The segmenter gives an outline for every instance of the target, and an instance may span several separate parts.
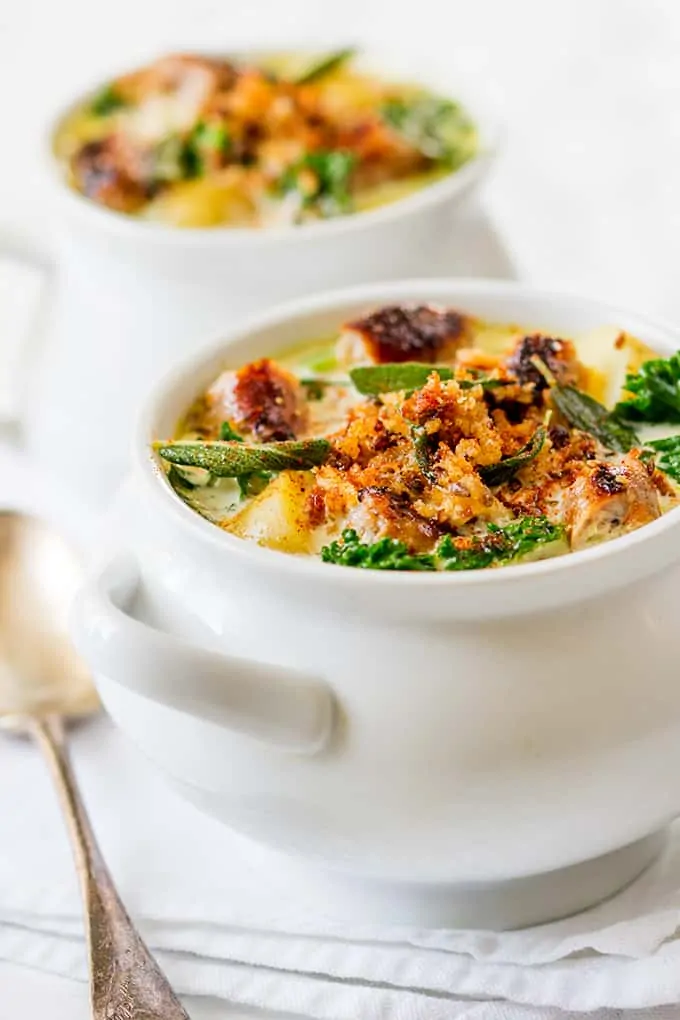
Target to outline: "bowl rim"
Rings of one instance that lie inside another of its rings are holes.
[[[491,586],[495,588],[552,576],[556,579],[626,555],[680,525],[680,505],[658,519],[626,535],[587,549],[558,557],[491,570],[423,572],[365,570],[323,563],[318,557],[297,556],[264,547],[229,534],[196,513],[170,487],[157,454],[151,450],[155,422],[175,390],[229,350],[230,344],[246,340],[253,334],[312,313],[332,312],[350,303],[398,300],[400,294],[422,292],[422,299],[436,304],[430,295],[435,288],[462,291],[473,297],[514,296],[527,301],[566,301],[589,308],[614,322],[630,319],[654,333],[666,335],[669,354],[674,344],[680,349],[680,330],[661,320],[652,320],[593,298],[584,298],[566,291],[539,288],[513,281],[458,278],[430,278],[367,284],[324,292],[281,304],[238,324],[216,341],[201,345],[190,357],[175,365],[156,383],[138,417],[132,452],[133,474],[162,517],[210,545],[216,554],[227,555],[264,572],[323,582],[335,588],[432,589],[436,587],[473,590]]]
[[[413,215],[457,197],[480,182],[498,156],[502,134],[497,112],[488,93],[461,95],[460,100],[479,130],[480,144],[477,153],[460,168],[400,199],[372,209],[301,225],[263,228],[218,226],[189,228],[138,219],[100,205],[70,187],[66,181],[60,163],[53,150],[54,140],[62,120],[80,103],[102,86],[103,80],[99,79],[79,89],[77,97],[70,99],[51,112],[44,129],[42,152],[47,181],[52,191],[70,212],[93,225],[123,238],[191,247],[201,247],[282,244],[293,241],[300,243],[349,234]],[[280,47],[243,48],[225,51],[221,56],[251,59],[282,51]],[[367,58],[370,64],[374,48],[367,47],[359,49],[358,58]],[[146,61],[130,68],[112,72],[109,79],[145,65]],[[195,47],[191,51],[199,55],[214,56],[208,48]],[[296,53],[315,52],[311,47],[294,47]],[[458,98],[458,90],[451,88],[452,98]],[[427,87],[427,74],[421,80]]]

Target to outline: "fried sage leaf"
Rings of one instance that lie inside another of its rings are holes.
[[[589,433],[601,442],[605,447],[618,452],[625,453],[635,446],[639,446],[640,442],[634,429],[608,411],[606,407],[590,396],[574,387],[558,385],[551,390],[552,399],[555,406],[573,427]]]
[[[536,357],[531,360],[551,386],[550,392],[554,406],[572,426],[592,435],[606,447],[614,451],[624,453],[641,444],[635,430],[591,396],[573,386],[560,384],[542,359]]]
[[[411,391],[423,387],[432,373],[436,372],[444,382],[455,378],[454,370],[448,366],[415,362],[397,362],[378,365],[362,366],[351,369],[349,375],[356,389],[363,395],[373,396],[388,392]],[[457,380],[463,390],[479,385],[488,390],[508,384],[504,380],[481,377],[473,380],[467,379]]]
[[[516,454],[506,457],[494,464],[480,466],[478,472],[487,486],[498,486],[508,481],[522,468],[536,458],[544,446],[548,430],[543,426],[539,426],[531,438]]]
[[[338,69],[350,60],[356,53],[355,47],[347,47],[329,54],[325,55],[312,63],[306,70],[295,79],[295,85],[308,84],[324,77],[328,74]]]
[[[168,443],[156,442],[153,447],[163,459],[173,464],[205,468],[218,477],[238,477],[264,471],[304,470],[323,463],[327,458],[331,448],[330,443],[324,439],[282,441],[259,444],[249,444],[236,441],[180,441]]]
[[[437,437],[429,435],[423,425],[414,425],[411,430],[411,436],[413,444],[415,459],[424,477],[432,483],[436,483],[437,479],[432,464],[432,458],[438,442]]]

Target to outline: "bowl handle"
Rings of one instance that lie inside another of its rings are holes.
[[[333,724],[333,694],[326,683],[303,672],[229,656],[193,645],[135,619],[125,608],[130,605],[139,585],[139,571],[133,556],[117,555],[86,582],[75,599],[71,616],[73,638],[77,649],[94,672],[154,701],[286,750],[307,753],[317,753],[329,742]]]

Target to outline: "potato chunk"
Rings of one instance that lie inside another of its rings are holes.
[[[315,483],[314,473],[301,471],[288,471],[280,474],[257,496],[223,525],[224,529],[242,538],[253,540],[264,546],[290,553],[306,553],[310,551],[311,541],[311,527],[308,498]]]

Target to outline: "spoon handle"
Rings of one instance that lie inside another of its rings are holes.
[[[85,910],[91,976],[90,989],[93,1020],[190,1020],[168,982],[135,929],[117,893],[96,841],[72,771],[62,723],[58,717],[31,720],[32,734],[44,753],[58,790],[70,834],[80,880]]]

